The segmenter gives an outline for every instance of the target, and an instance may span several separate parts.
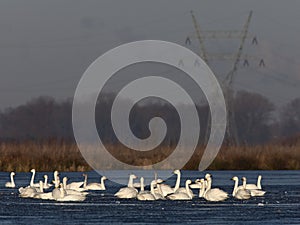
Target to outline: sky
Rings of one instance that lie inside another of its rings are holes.
[[[300,46],[299,42],[300,32],[300,1],[296,0],[283,1],[279,0],[179,0],[128,0],[124,1],[108,0],[87,0],[83,1],[75,0],[0,0],[0,7],[0,109],[17,106],[39,96],[52,96],[58,99],[63,99],[73,97],[77,85],[85,70],[94,60],[107,51],[121,44],[133,41],[148,39],[162,40],[184,45],[187,36],[191,36],[192,44],[189,48],[195,52],[199,53],[199,46],[197,40],[193,38],[195,33],[190,12],[193,10],[202,31],[211,30],[241,30],[251,9],[253,14],[249,29],[250,36],[257,36],[258,46],[251,45],[251,39],[247,39],[244,48],[243,57],[247,56],[249,60],[249,68],[240,67],[235,76],[233,85],[238,90],[245,90],[262,94],[278,106],[285,104],[296,97],[300,97]],[[211,56],[236,53],[240,42],[240,39],[228,40],[219,39],[215,40],[205,40],[207,54]],[[210,60],[209,65],[221,83],[234,62],[226,61]],[[258,61],[263,58],[266,65],[265,68],[258,67]],[[154,65],[152,72],[162,72],[162,67],[156,70]],[[141,68],[136,73],[144,72]]]

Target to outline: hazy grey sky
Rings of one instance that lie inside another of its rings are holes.
[[[253,17],[250,27],[250,33],[257,36],[259,43],[257,47],[252,46],[249,39],[245,47],[245,53],[265,59],[267,68],[259,68],[256,62],[249,61],[251,66],[247,69],[241,68],[238,73],[235,84],[236,88],[262,93],[276,103],[281,104],[300,96],[300,46],[299,42],[300,32],[300,1],[296,0],[285,1],[281,0],[178,0],[130,0],[122,1],[108,0],[104,1],[88,0],[83,1],[73,0],[0,0],[0,74],[1,78],[0,87],[0,109],[24,103],[34,97],[42,95],[54,96],[59,99],[73,96],[77,84],[84,71],[96,58],[110,49],[124,43],[137,40],[150,39],[156,39],[175,42],[184,45],[185,38],[194,32],[190,11],[193,10],[203,30],[220,30],[241,29],[250,10],[254,11]],[[217,53],[235,52],[239,44],[239,40],[231,41],[218,40],[206,42],[208,54],[212,52]],[[232,62],[217,62],[213,61],[210,65],[221,81]],[[192,40],[192,50],[198,51],[197,40]]]

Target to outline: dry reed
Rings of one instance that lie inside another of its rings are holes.
[[[51,171],[55,170],[66,171],[88,171],[92,168],[86,163],[77,147],[75,143],[67,143],[63,141],[53,141],[33,142],[35,141],[17,142],[4,142],[0,143],[0,171],[7,171],[28,172],[32,167],[40,171]],[[223,146],[218,155],[208,169],[215,170],[300,170],[300,146],[298,142],[296,145],[290,145],[272,144],[260,146],[244,147]],[[186,164],[185,169],[196,170],[200,161],[204,148],[198,147],[190,161]],[[122,147],[118,145],[111,146],[115,152],[122,151]],[[162,152],[170,152],[170,147],[161,147]],[[128,154],[121,157],[128,157]],[[143,160],[150,160],[146,158]]]

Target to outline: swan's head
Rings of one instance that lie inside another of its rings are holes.
[[[260,181],[262,179],[262,175],[259,175],[258,178]]]
[[[180,174],[180,170],[177,169],[176,171],[175,169],[173,173],[176,174]]]
[[[35,173],[35,169],[31,169],[30,171],[31,173]]]
[[[13,172],[11,172],[11,176],[14,176],[16,174]]]
[[[193,182],[190,180],[186,180],[186,184],[189,185]]]
[[[82,174],[82,176],[87,177],[87,174]]]
[[[195,182],[196,183],[201,183],[201,180],[200,179],[196,179]]]
[[[137,179],[138,177],[136,175],[132,174],[130,176],[131,179]]]
[[[157,179],[156,182],[158,184],[163,183],[165,181],[161,179]]]
[[[59,175],[58,171],[54,171],[54,175],[57,176]]]
[[[102,179],[105,180],[108,178],[106,176],[102,176]]]
[[[237,181],[238,181],[238,177],[236,176],[235,175],[232,179],[232,180]]]
[[[49,177],[46,175],[44,175],[45,180],[47,178]]]
[[[246,181],[247,180],[246,177],[242,177],[241,179],[242,181]]]
[[[211,174],[207,173],[205,176],[205,179],[210,179],[211,178]]]
[[[65,177],[63,178],[63,182],[65,182],[69,179],[66,177]]]

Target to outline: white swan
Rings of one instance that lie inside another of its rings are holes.
[[[46,189],[47,189],[53,186],[52,184],[48,184],[48,176],[46,175],[44,175],[44,181],[43,188]]]
[[[202,187],[201,180],[202,179],[196,179],[194,183],[190,184],[190,186],[189,187],[193,189],[200,189]]]
[[[56,199],[60,198],[61,194],[59,188],[60,183],[59,179],[56,179],[59,177],[55,176],[59,174],[58,173],[56,170],[54,173],[54,182],[53,180],[55,187],[52,191],[51,193],[53,198],[53,199],[57,200]]]
[[[31,176],[30,186],[32,187],[39,188],[40,184],[39,186],[39,183],[34,183],[35,173],[36,173],[35,169],[31,169],[32,177]]]
[[[191,195],[190,196],[189,189],[189,185],[191,184],[191,180],[186,180],[185,184],[186,188],[186,192],[185,193],[183,192],[176,192],[166,197],[169,199],[172,200],[190,200],[194,197]]]
[[[39,184],[40,185],[39,190],[38,192],[34,193],[33,198],[40,199],[49,200],[53,200],[54,198],[52,196],[52,192],[44,193],[43,191],[44,187],[42,186],[44,186],[42,181],[40,181]]]
[[[10,182],[7,182],[5,185],[5,187],[10,188],[15,188],[16,184],[15,186],[14,177],[15,173],[13,172],[11,172],[10,175]]]
[[[70,194],[74,195],[78,195],[85,196],[89,193],[87,192],[83,192],[72,189],[68,189],[67,186],[67,179],[69,178],[65,177],[63,179],[63,190],[61,190],[65,192],[65,195],[70,195]]]
[[[256,189],[251,189],[245,188],[250,191],[252,197],[265,196],[263,195],[267,192],[262,190]],[[247,187],[247,183],[246,185],[247,180],[246,177],[243,177],[242,179],[243,183],[243,187]]]
[[[211,189],[212,179],[210,174],[206,174],[207,184],[206,191],[205,189],[204,193],[198,194],[204,197],[207,201],[211,201],[215,202],[222,201],[226,200],[228,198],[228,194],[224,191],[218,188],[215,188]],[[201,181],[203,188],[205,185],[204,180]],[[201,189],[202,193],[205,188]]]
[[[173,188],[166,184],[160,184],[161,192],[164,197],[166,197],[166,196],[176,192],[179,188],[180,184],[181,176],[180,170],[174,170],[174,172],[173,173],[177,175],[176,183],[175,184],[174,188]],[[155,193],[159,193],[159,190],[156,188],[154,189]],[[155,179],[157,179],[156,177]]]
[[[35,188],[33,187],[27,186],[29,187],[20,187],[18,190],[20,194],[19,195],[20,197],[27,198],[32,198],[37,192]]]
[[[101,177],[100,182],[101,183],[91,183],[87,184],[86,178],[87,180],[87,175],[85,174],[86,177],[84,185],[84,188],[88,190],[106,190],[105,184],[104,182],[107,178],[104,176]]]
[[[254,189],[257,190],[261,190],[262,189],[261,185],[261,181],[262,177],[260,174],[257,179],[257,184],[246,184],[246,189],[250,190]]]
[[[238,187],[238,176],[237,178],[236,176],[231,179],[235,181],[235,182],[233,191],[232,196],[238,199],[242,200],[246,200],[250,198],[251,196],[251,194],[249,190],[248,191],[244,185],[242,188]]]
[[[154,196],[156,200],[162,199],[163,200],[165,199],[165,195],[164,197],[161,187],[161,186],[164,181],[161,179],[155,179],[153,183],[154,186],[155,184],[157,188],[156,187],[156,192],[153,185],[153,190],[152,192],[151,192]]]
[[[87,198],[85,196],[79,195],[67,194],[66,196],[64,188],[62,187],[62,183],[60,188],[59,187],[60,194],[59,198],[55,199],[57,201],[62,202],[79,201],[83,201]]]
[[[129,177],[128,186],[120,189],[114,196],[118,197],[119,198],[136,198],[138,192],[136,188],[133,187],[133,180],[137,178],[134,174],[131,174]]]
[[[54,176],[54,180],[52,181],[54,184],[54,185],[58,183],[58,186],[60,184],[60,180],[58,171],[54,171],[53,176]]]
[[[140,179],[140,188],[141,188],[139,193],[137,195],[137,199],[143,201],[151,201],[156,200],[153,194],[154,192],[154,187],[155,181],[152,181],[150,187],[150,191],[145,191],[144,188],[144,179],[142,176]]]
[[[84,185],[84,181],[80,181],[82,182],[74,182],[67,184],[66,188],[68,189],[79,190],[79,189],[82,190],[82,189],[79,188],[83,185]]]

